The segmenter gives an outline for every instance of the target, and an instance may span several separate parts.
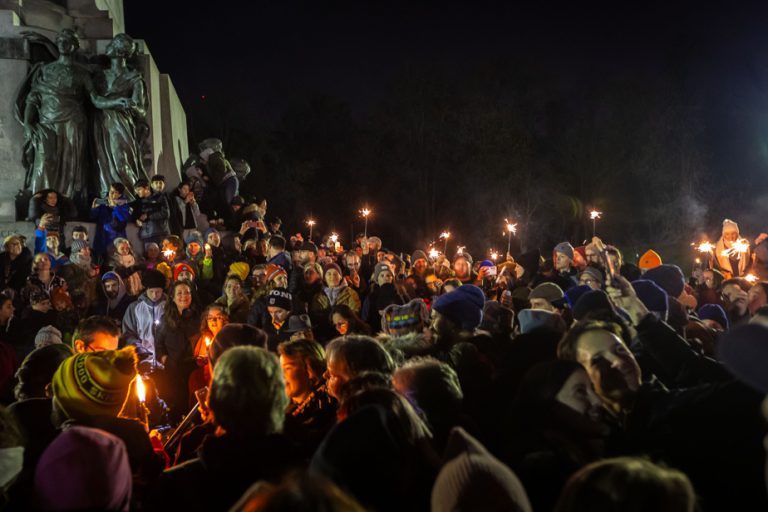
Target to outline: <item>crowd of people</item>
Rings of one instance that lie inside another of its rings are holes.
[[[624,260],[620,250],[597,239],[579,247],[563,241],[550,253],[532,252],[498,260],[475,259],[464,249],[452,257],[419,249],[406,256],[386,249],[379,237],[359,235],[348,250],[327,236],[319,245],[299,235],[284,237],[280,219],[267,214],[267,200],[239,196],[236,178],[216,140],[202,144],[200,158],[177,189],[167,194],[161,175],[133,185],[134,201],[125,201],[125,185],[114,183],[107,198],[94,199],[90,214],[98,229],[92,242],[85,227],[75,226],[69,247],[64,247],[65,224],[77,216],[55,190],[36,195],[29,209],[36,226],[32,251],[22,236],[7,236],[0,258],[0,454],[0,502],[6,510],[368,510],[671,511],[760,510],[766,507],[761,401],[768,388],[768,247],[767,234],[747,243],[732,220],[724,221],[720,241],[701,255],[691,276],[650,250],[635,263]],[[125,234],[129,222],[136,225],[143,246],[135,247]],[[201,233],[200,219],[211,220]]]

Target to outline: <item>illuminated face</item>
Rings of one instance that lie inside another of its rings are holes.
[[[292,399],[299,399],[309,393],[312,389],[310,376],[305,361],[299,356],[292,356],[280,355],[280,361],[283,372],[287,396]]]
[[[140,198],[148,198],[151,194],[151,189],[148,187],[136,187],[136,195]]]
[[[199,243],[195,242],[192,242],[188,244],[187,248],[190,255],[194,257],[195,256],[200,253],[201,247]]]
[[[211,232],[210,234],[209,232],[207,239],[207,243],[215,247],[219,247],[219,246],[221,242],[220,236],[218,232]]]
[[[346,256],[346,264],[347,268],[351,271],[359,272],[361,264],[361,260],[359,256],[355,255],[356,256]]]
[[[154,192],[163,192],[165,188],[165,182],[161,180],[153,180],[151,183],[151,187]]]
[[[75,341],[74,345],[75,351],[79,353],[90,352],[97,352],[109,350],[117,350],[119,341],[118,337],[104,332],[96,332],[93,336],[92,342],[87,346],[84,341],[79,339]]]
[[[175,287],[173,300],[175,304],[180,311],[184,310],[190,307],[192,303],[192,295],[190,287],[186,285],[180,285]]]
[[[238,297],[241,293],[242,288],[240,282],[234,279],[230,279],[226,282],[224,290],[227,297],[231,299]]]
[[[327,270],[325,274],[325,279],[327,286],[332,288],[339,286],[342,278],[341,274],[334,268],[330,268],[332,269]]]
[[[633,355],[618,336],[608,331],[600,329],[586,332],[580,337],[577,343],[577,360],[585,369],[598,395],[606,402],[611,403],[620,401],[626,393],[637,391],[641,383],[641,374],[640,369]]]
[[[189,185],[183,184],[179,189],[179,195],[182,199],[186,199],[187,197],[190,193],[190,189]]]
[[[579,285],[585,285],[589,286],[592,290],[601,289],[601,283],[591,275],[587,273],[582,273],[579,279]]]
[[[87,241],[88,237],[88,235],[86,231],[73,231],[72,236],[73,240],[76,240]]]
[[[724,243],[725,247],[731,247],[731,245],[739,239],[739,230],[735,227],[730,225],[723,228],[722,236]]]
[[[15,310],[13,304],[11,300],[6,300],[0,307],[0,323],[5,324],[13,315]]]
[[[106,295],[111,299],[117,298],[119,291],[119,284],[117,280],[109,279],[104,282],[104,290]]]
[[[461,257],[457,258],[453,265],[453,269],[455,273],[457,278],[462,279],[469,277],[470,273],[470,266],[468,261],[465,258]]]
[[[328,357],[327,364],[327,368],[324,377],[326,380],[328,394],[335,398],[339,399],[339,390],[341,386],[350,380],[351,376],[347,367],[346,363],[336,356],[334,355]]]
[[[704,283],[708,289],[714,289],[715,287],[715,276],[713,272],[706,270],[703,273],[703,277]]]
[[[56,254],[58,253],[59,245],[59,240],[58,236],[48,236],[46,239],[46,245],[48,249],[51,253]]]
[[[178,274],[177,281],[193,282],[194,281],[194,277],[192,273],[187,270],[183,270]]]
[[[122,194],[117,190],[113,188],[110,188],[109,193],[109,199],[114,202],[115,202],[121,198]]]
[[[131,252],[131,248],[130,243],[126,242],[123,242],[119,244],[118,249],[118,253],[121,255],[125,256],[130,254]]]
[[[34,263],[36,271],[46,271],[50,270],[51,266],[50,260],[46,254],[39,254],[35,256]]]
[[[159,288],[155,287],[157,288],[148,288],[146,291],[147,296],[149,300],[156,303],[157,302],[162,298],[163,294],[163,288]]]
[[[543,298],[530,298],[531,309],[542,310],[549,311],[554,313],[557,312],[557,308],[556,308],[547,300]]]
[[[723,287],[722,296],[725,300],[727,304],[727,309],[734,312],[739,316],[745,315],[748,309],[749,298],[747,292],[743,291],[738,285],[730,284]]]
[[[413,264],[414,271],[418,274],[422,274],[427,271],[428,264],[426,260],[422,258],[418,258]]]
[[[556,400],[572,409],[582,415],[588,417],[593,421],[600,421],[602,410],[600,399],[595,392],[592,384],[585,370],[576,370],[566,381],[556,396]]]
[[[208,314],[206,320],[208,328],[215,337],[218,334],[222,327],[228,323],[228,316],[222,311],[218,309],[211,309]]]
[[[600,255],[595,249],[589,248],[585,250],[586,261],[589,263],[598,264],[601,262]]]
[[[288,278],[286,274],[281,273],[272,280],[273,283],[275,287],[280,288],[288,288]]]
[[[290,311],[284,309],[279,307],[273,306],[268,306],[268,312],[271,318],[273,323],[280,324],[284,323],[290,315]]]
[[[258,269],[253,271],[252,276],[252,283],[254,287],[258,287],[262,286],[266,284],[266,272],[262,269]]]
[[[380,286],[394,282],[394,275],[391,271],[387,269],[380,272],[377,278],[377,284]]]
[[[337,313],[333,313],[332,320],[333,324],[337,331],[341,335],[346,335],[348,331],[349,327],[349,322],[343,317]]]
[[[45,200],[47,205],[54,207],[57,205],[58,199],[58,194],[55,192],[49,192],[46,196]]]
[[[23,248],[21,242],[17,239],[13,238],[6,246],[6,250],[13,259],[21,254]]]
[[[558,252],[555,256],[555,266],[556,270],[561,271],[566,271],[570,269],[571,264],[572,260],[566,255]]]

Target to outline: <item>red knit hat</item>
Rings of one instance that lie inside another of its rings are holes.
[[[191,273],[193,277],[196,277],[196,273],[193,267],[186,263],[182,262],[175,265],[173,269],[173,280],[174,282],[178,280],[178,277],[181,272],[186,271]]]

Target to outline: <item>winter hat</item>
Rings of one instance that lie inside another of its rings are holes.
[[[134,189],[145,187],[143,188],[149,187],[149,181],[146,179],[142,178],[135,181],[134,186],[133,184]]]
[[[475,439],[460,427],[454,427],[451,432],[448,442],[446,461],[436,478],[431,495],[431,511],[502,510],[517,512],[531,512],[532,508],[523,485],[512,470],[493,456]]]
[[[388,272],[393,273],[391,268],[386,262],[380,262],[375,265],[374,270],[372,276],[372,280],[374,283],[378,283],[378,278],[382,272]]]
[[[120,438],[103,430],[79,426],[71,426],[59,433],[42,454],[36,467],[34,477],[35,494],[41,509],[53,511],[74,510],[95,510],[128,511],[130,507],[133,481],[126,445]]]
[[[191,230],[187,235],[184,240],[185,244],[188,245],[192,243],[196,243],[202,248],[204,245],[202,234],[197,230]]]
[[[768,327],[760,324],[748,324],[742,326],[738,326],[726,333],[718,344],[718,360],[722,361],[732,374],[740,380],[764,394],[768,394],[768,372],[764,371],[768,363]]]
[[[266,267],[265,272],[266,278],[266,282],[269,283],[274,279],[281,275],[285,275],[287,278],[287,271],[280,266],[273,263],[269,263]]]
[[[143,285],[145,289],[156,288],[161,288],[165,289],[166,285],[166,279],[162,272],[158,270],[151,269],[143,271],[141,280]]]
[[[574,260],[574,249],[572,245],[568,242],[561,242],[555,246],[554,251],[556,253],[560,253],[566,255],[569,259]]]
[[[316,245],[312,242],[307,240],[305,240],[298,246],[297,250],[302,251],[307,251],[312,252],[317,255],[318,250]]]
[[[54,398],[68,417],[74,419],[98,415],[117,416],[126,400],[130,385],[136,376],[137,355],[134,346],[128,346],[123,349],[83,353],[72,356],[61,363],[51,382]]]
[[[404,305],[391,304],[385,308],[381,316],[382,326],[382,330],[387,334],[394,336],[399,336],[411,333],[419,333],[427,326],[429,315],[426,304],[420,299],[414,299]]]
[[[487,267],[492,267],[496,265],[491,261],[489,260],[483,260],[483,261],[479,263],[478,268]]]
[[[730,327],[728,317],[724,309],[718,304],[705,304],[699,308],[698,313],[699,319],[717,322],[723,330],[727,331]]]
[[[662,264],[645,272],[643,278],[653,281],[667,292],[668,296],[673,298],[677,298],[683,293],[685,282],[685,278],[683,272],[677,265],[667,264]]]
[[[61,331],[53,326],[49,325],[40,329],[37,334],[34,341],[35,349],[50,345],[63,343]]]
[[[668,295],[664,290],[653,281],[646,279],[641,279],[631,283],[635,291],[637,296],[649,311],[659,313],[663,319],[666,319],[668,308]]]
[[[463,258],[467,261],[469,265],[473,265],[473,259],[471,255],[471,254],[466,251],[462,251],[461,253],[457,253],[454,257],[452,262],[454,262],[455,263],[458,259]]]
[[[196,275],[194,268],[190,265],[184,262],[180,262],[173,267],[173,282],[177,281],[180,273],[184,271],[190,272],[194,278]]]
[[[302,314],[300,315],[292,315],[288,318],[287,322],[287,326],[283,330],[283,332],[290,334],[303,331],[312,329],[312,325],[310,317],[306,314]]]
[[[538,285],[532,290],[528,298],[531,299],[544,299],[551,303],[553,303],[564,298],[564,292],[556,283],[546,282]]]
[[[420,259],[424,259],[425,261],[429,261],[429,260],[425,252],[421,250],[417,250],[412,253],[411,258],[411,264],[415,263],[416,261]]]
[[[515,315],[513,310],[504,306],[499,302],[494,300],[488,300],[485,304],[483,310],[482,320],[480,328],[489,332],[506,331],[510,330]]]
[[[70,249],[71,247],[71,255],[75,255],[81,252],[83,249],[88,247],[88,243],[82,240],[74,240],[71,244]]]
[[[203,240],[207,242],[209,235],[213,233],[220,234],[218,230],[212,227],[210,227],[205,231]]]
[[[223,353],[230,348],[237,346],[253,346],[267,349],[268,343],[268,336],[265,331],[249,324],[237,323],[231,323],[224,326],[214,338],[208,351],[208,356],[211,362],[212,366],[214,366]]]
[[[332,263],[327,263],[324,267],[323,271],[323,275],[324,279],[328,271],[332,269],[337,271],[337,273],[341,276],[343,276],[343,273],[339,265],[335,263],[331,262]]]
[[[638,267],[642,270],[649,270],[657,267],[662,265],[662,260],[659,254],[653,250],[649,249],[640,258],[638,263]]]
[[[482,312],[485,301],[485,296],[481,289],[473,285],[463,285],[453,291],[439,297],[434,302],[433,309],[446,317],[460,328],[466,330],[471,330],[477,327],[481,323],[482,317]]]
[[[372,237],[368,237],[368,242],[369,244],[374,243],[378,245],[380,248],[383,244],[382,241],[379,237],[375,236],[370,236]]]
[[[288,311],[292,311],[292,295],[286,290],[282,288],[278,288],[271,290],[267,297],[267,305],[269,306],[278,307]]]
[[[589,312],[597,310],[606,310],[615,311],[615,309],[610,301],[608,296],[604,290],[590,290],[582,295],[575,304],[573,308],[573,315],[576,320],[582,320]]]
[[[603,273],[598,268],[591,266],[587,266],[579,275],[579,280],[585,274],[598,282],[602,287],[605,283],[605,279]]]
[[[228,275],[235,275],[240,278],[241,281],[245,281],[250,274],[250,266],[245,262],[235,262],[230,265]]]
[[[568,289],[564,295],[565,301],[570,308],[572,309],[581,296],[588,292],[592,290],[588,285],[580,285]]]
[[[316,263],[310,263],[306,264],[303,268],[303,273],[306,274],[310,269],[314,271],[319,275],[322,276],[323,274],[323,269],[321,265],[319,263],[315,262]]]
[[[565,323],[559,315],[549,311],[534,309],[523,309],[518,313],[521,335],[537,329],[546,329],[564,333],[566,329]]]

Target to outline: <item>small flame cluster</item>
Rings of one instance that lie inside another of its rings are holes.
[[[515,234],[516,234],[517,228],[516,229],[517,223],[512,223],[507,219],[505,218],[506,229],[508,233]]]
[[[372,212],[373,211],[366,207],[360,210],[360,214],[361,213],[363,217],[368,217]]]
[[[312,219],[310,219],[306,221],[306,224],[311,227],[312,225],[313,227],[316,223],[316,221]]]
[[[498,259],[499,255],[497,251],[493,249],[490,249],[490,256],[491,260],[495,262]]]
[[[591,210],[590,213],[590,219],[593,220],[600,219],[602,214],[602,212],[595,210]]]
[[[440,234],[439,238],[442,240],[447,240],[451,237],[451,233],[448,231],[444,231]]]
[[[703,253],[710,253],[714,250],[715,246],[711,243],[708,241],[704,241],[697,246],[697,251]]]
[[[428,254],[431,259],[435,260],[440,256],[440,252],[435,248],[433,247],[429,250],[429,254]]]
[[[742,254],[746,253],[749,249],[749,241],[743,238],[741,238],[734,242],[732,247],[724,250],[721,252],[721,256],[725,257],[729,257],[735,254]]]

